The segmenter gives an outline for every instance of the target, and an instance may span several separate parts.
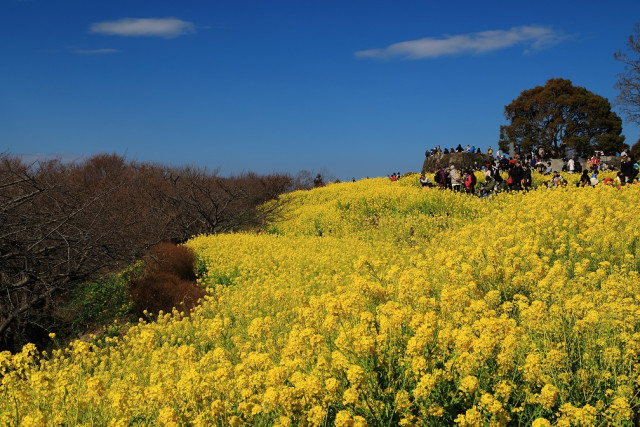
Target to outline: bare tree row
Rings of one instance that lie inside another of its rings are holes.
[[[281,203],[271,203],[269,209],[257,208],[292,188],[294,182],[289,176],[276,174],[265,176],[250,174],[226,178],[206,170],[192,167],[172,168],[154,164],[129,162],[117,155],[98,155],[80,163],[66,164],[54,160],[27,164],[10,155],[0,155],[0,349],[15,350],[28,341],[37,341],[48,333],[51,326],[53,310],[71,288],[95,277],[118,269],[140,258],[149,247],[163,241],[181,242],[196,234],[222,232],[260,226],[281,207]]]

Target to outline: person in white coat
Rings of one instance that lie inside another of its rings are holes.
[[[461,184],[462,178],[460,172],[456,169],[454,165],[450,166],[449,174],[450,176],[452,189],[455,191],[460,191],[461,189]]]

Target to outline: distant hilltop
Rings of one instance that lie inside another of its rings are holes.
[[[462,152],[455,152],[450,154],[436,154],[425,158],[422,169],[422,173],[434,173],[438,170],[439,166],[447,167],[454,165],[457,169],[462,170],[466,168],[471,168],[478,169],[482,166],[488,164],[493,164],[494,160],[493,156],[486,154],[482,154]]]

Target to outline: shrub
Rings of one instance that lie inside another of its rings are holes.
[[[168,313],[174,308],[188,312],[192,309],[205,294],[204,290],[195,283],[195,256],[192,249],[182,246],[178,246],[168,243],[163,243],[155,246],[150,250],[150,254],[144,259],[145,267],[142,275],[132,280],[130,284],[130,290],[136,311],[141,314],[146,311],[157,314],[161,310]]]
[[[196,258],[193,250],[185,246],[179,246],[169,243],[161,243],[151,248],[150,253],[145,260],[145,273],[151,275],[162,272],[172,274],[183,280],[192,281],[196,281],[195,266]]]

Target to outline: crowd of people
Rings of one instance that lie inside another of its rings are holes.
[[[484,197],[496,192],[529,190],[532,186],[532,170],[537,170],[540,174],[551,175],[551,180],[545,185],[549,187],[566,186],[568,182],[557,170],[553,170],[552,164],[542,149],[521,157],[519,153],[510,159],[498,151],[493,162],[482,165],[476,165],[460,170],[453,164],[448,167],[441,165],[434,175],[432,180],[423,173],[420,178],[421,186],[429,188],[444,188]],[[581,174],[578,186],[594,186],[600,183],[597,177],[599,171],[614,170],[610,166],[601,161],[599,152],[585,161],[585,168],[575,155],[565,159],[562,169],[563,172]],[[602,182],[606,185],[615,185],[622,186],[636,182],[640,171],[640,165],[636,162],[625,152],[621,153],[620,167],[615,179],[608,177]],[[449,150],[442,151],[439,146],[431,150],[427,150],[427,156],[446,154]],[[454,152],[479,152],[479,150],[468,146],[464,151],[460,145]],[[475,172],[483,171],[485,177],[484,181],[478,183]],[[487,154],[493,155],[493,151],[490,146]],[[399,175],[393,175],[398,179]]]
[[[426,157],[436,156],[444,154],[461,153],[463,152],[475,154],[483,154],[478,146],[477,148],[473,145],[466,145],[466,148],[463,148],[459,143],[455,150],[453,147],[447,148],[442,149],[439,145],[425,152]],[[490,146],[486,154],[493,155],[493,151]]]
[[[453,165],[448,167],[440,166],[435,174],[432,181],[424,174],[421,175],[420,182],[423,187],[447,188],[453,190],[481,196],[486,196],[492,193],[502,191],[512,191],[526,190],[530,189],[532,184],[531,169],[527,164],[517,160],[511,166],[508,170],[508,175],[506,179],[502,176],[500,167],[497,165],[484,165],[481,169],[484,173],[485,181],[478,183],[474,168],[467,168],[460,170]]]

